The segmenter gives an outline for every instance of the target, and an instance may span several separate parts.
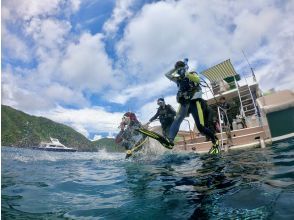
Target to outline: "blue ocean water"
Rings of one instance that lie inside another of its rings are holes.
[[[167,219],[294,219],[294,138],[265,148],[247,149],[230,151],[219,156],[211,156],[207,155],[166,153],[162,155],[141,157],[133,160],[124,160],[125,155],[121,153],[108,153],[104,151],[92,153],[72,153],[48,152],[8,147],[2,147],[1,152],[2,165],[1,182],[1,211],[2,219]]]

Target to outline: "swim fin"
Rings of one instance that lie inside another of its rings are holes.
[[[214,144],[213,145],[209,151],[208,153],[211,154],[219,154],[220,153],[219,144],[219,140],[216,140],[216,143]]]
[[[147,136],[156,140],[161,143],[164,147],[168,149],[172,149],[173,147],[173,143],[169,142],[166,138],[157,133],[153,131],[150,131],[146,129],[142,128],[138,129],[135,129],[139,132]]]
[[[142,149],[143,145],[146,143],[147,139],[148,138],[146,138],[142,140],[137,143],[136,145],[132,147],[132,149],[126,151],[126,157],[125,157],[126,159],[133,155],[133,153],[138,151]]]

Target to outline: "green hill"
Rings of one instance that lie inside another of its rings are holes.
[[[113,151],[116,147],[114,141],[102,139],[94,142],[92,142],[84,136],[70,127],[63,124],[57,123],[53,121],[43,117],[38,117],[29,115],[25,113],[4,105],[1,105],[1,129],[2,133],[1,138],[1,145],[4,146],[29,147],[38,146],[41,141],[49,141],[49,137],[59,138],[57,139],[66,146],[75,148],[81,151],[96,151],[102,146],[109,151]]]

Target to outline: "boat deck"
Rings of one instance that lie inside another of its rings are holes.
[[[225,132],[222,133],[223,137],[223,149],[225,150],[243,147],[256,146],[260,146],[260,140],[264,140],[268,138],[267,137],[263,127],[258,126],[256,127],[247,128],[231,131],[231,140],[229,140]],[[181,131],[178,135],[182,138],[176,144],[174,148],[175,151],[186,151],[200,153],[204,153],[209,151],[212,145],[211,141],[209,141],[202,135],[198,136],[194,133]],[[221,145],[221,135],[219,132],[217,135]]]

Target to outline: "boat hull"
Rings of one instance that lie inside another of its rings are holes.
[[[43,151],[47,151],[62,152],[75,152],[78,150],[74,149],[61,149],[47,148],[42,148],[36,147],[32,149],[34,149]]]

